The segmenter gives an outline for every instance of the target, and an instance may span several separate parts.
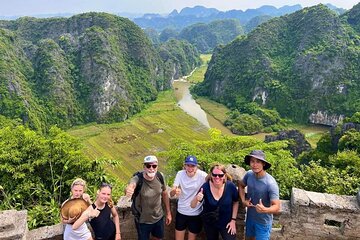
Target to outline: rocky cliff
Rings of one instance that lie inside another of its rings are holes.
[[[67,18],[38,19],[26,17],[13,21],[0,21],[0,67],[0,95],[1,114],[11,118],[19,118],[36,128],[41,128],[45,125],[56,124],[61,127],[69,127],[73,125],[95,121],[100,122],[122,121],[142,109],[145,103],[156,99],[158,92],[169,88],[174,73],[166,68],[164,61],[141,29],[128,19],[105,13],[87,13]],[[186,54],[194,54],[187,51]]]
[[[349,116],[358,110],[360,75],[360,64],[358,60],[360,55],[360,47],[359,35],[356,29],[359,15],[350,13],[358,11],[359,3],[346,15],[337,15],[325,6],[321,5],[303,9],[294,13],[270,20],[262,24],[245,37],[239,38],[228,45],[217,49],[214,53],[205,76],[205,80],[195,90],[197,94],[209,96],[214,99],[235,108],[241,108],[242,104],[254,101],[263,106],[272,109],[276,109],[283,117],[287,117],[299,122],[308,122],[310,117],[319,112],[325,113],[333,119],[338,120],[345,116]],[[327,124],[329,119],[324,119],[327,121],[318,123]]]

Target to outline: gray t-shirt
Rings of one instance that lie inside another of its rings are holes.
[[[262,202],[265,207],[271,207],[271,200],[279,200],[279,189],[278,185],[276,181],[270,174],[266,173],[266,175],[260,178],[256,178],[255,174],[250,170],[244,175],[243,182],[247,187],[247,199],[251,198],[252,205],[258,204],[260,199],[262,199]],[[272,224],[273,214],[257,213],[255,207],[248,207],[247,210],[247,218],[257,223],[267,225]]]
[[[162,191],[166,190],[166,186],[161,184],[160,180],[156,176],[152,181],[146,180],[148,179],[143,178],[143,182],[142,187],[138,195],[135,200],[135,205],[137,209],[138,209],[140,213],[140,217],[139,222],[142,223],[151,224],[155,223],[161,219],[164,215],[163,207],[162,202]],[[139,180],[138,176],[131,177],[130,183],[135,183],[136,185]]]

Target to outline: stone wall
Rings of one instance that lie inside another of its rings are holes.
[[[304,190],[293,188],[290,202],[281,200],[281,213],[275,216],[274,226],[271,240],[301,240],[305,239],[312,240],[360,240],[360,206],[355,196],[343,196],[304,191]],[[39,240],[62,239],[63,225],[59,224],[28,231],[26,221],[27,214],[26,211],[19,211],[9,210],[0,212],[0,240],[12,240],[16,239],[27,240]],[[137,239],[134,225],[134,221],[130,211],[130,203],[127,197],[122,197],[119,201],[117,205],[121,225],[122,239],[130,240]],[[237,219],[237,231],[238,235],[237,239],[244,239],[244,229],[245,209],[240,208]],[[171,225],[166,227],[164,240],[174,240],[174,222]],[[176,201],[174,198],[171,202],[173,217],[175,217]],[[202,234],[198,239],[205,239]]]
[[[6,239],[17,240],[23,240],[27,239],[26,234],[27,236],[27,211],[23,210],[25,211],[7,210],[9,211],[4,211],[0,212],[0,240]]]
[[[281,240],[285,239],[300,240],[306,239],[317,240],[338,240],[345,239],[350,240],[360,239],[360,206],[355,196],[343,196],[305,191],[301,189],[292,188],[291,201],[282,201],[282,211],[279,219],[280,229],[275,229],[272,239]]]

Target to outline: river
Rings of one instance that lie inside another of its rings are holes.
[[[178,102],[178,106],[184,111],[196,119],[201,123],[207,127],[215,128],[220,130],[224,134],[228,135],[235,136],[232,132],[216,119],[210,115],[205,112],[196,102],[192,97],[189,90],[191,83],[181,79],[173,81],[173,87],[175,94],[175,96]]]
[[[175,94],[175,96],[178,102],[178,106],[184,111],[196,119],[201,123],[207,127],[215,128],[220,130],[223,134],[233,136],[239,136],[234,134],[219,121],[210,115],[205,112],[201,107],[192,97],[189,90],[191,84],[185,80],[181,79],[173,81],[173,87]],[[309,126],[303,126],[299,127],[300,131],[307,136],[310,135],[322,133],[328,131],[329,127],[324,126],[320,125],[307,125]],[[264,141],[266,135],[270,133],[259,133],[251,136]]]

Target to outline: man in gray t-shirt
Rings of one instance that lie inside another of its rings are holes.
[[[265,171],[272,166],[265,158],[265,154],[260,150],[255,150],[245,157],[245,163],[252,168],[246,173],[244,177],[239,183],[239,191],[240,197],[244,206],[247,207],[246,224],[246,240],[269,240],[272,227],[273,214],[280,212],[279,188],[275,179]],[[245,187],[247,187],[247,194],[245,199]]]
[[[139,217],[135,219],[136,228],[138,232],[138,240],[146,240],[150,239],[150,235],[152,235],[153,239],[162,239],[164,236],[164,214],[162,204],[164,203],[166,211],[166,215],[165,224],[168,225],[171,223],[172,219],[170,208],[170,203],[168,194],[162,173],[157,172],[158,162],[156,156],[146,156],[144,159],[144,169],[141,175],[136,175],[131,178],[126,190],[126,196],[131,197],[134,193],[136,187],[141,180],[142,182],[141,187],[134,203],[136,208],[139,213]]]

